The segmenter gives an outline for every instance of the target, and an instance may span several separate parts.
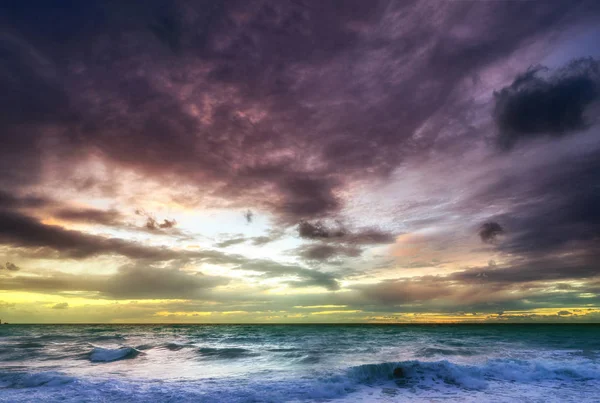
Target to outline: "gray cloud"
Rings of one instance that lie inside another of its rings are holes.
[[[239,268],[245,270],[250,270],[263,273],[262,276],[267,278],[293,276],[299,278],[296,280],[291,280],[287,283],[296,288],[313,286],[322,287],[334,291],[340,289],[338,279],[332,274],[295,265],[283,264],[268,260],[246,260],[240,262]]]
[[[354,247],[349,247],[338,245],[329,245],[318,244],[314,245],[309,245],[299,248],[299,255],[304,259],[311,261],[327,261],[334,258],[341,257],[357,257],[361,255],[362,251],[361,249]]]
[[[54,216],[60,219],[77,222],[82,222],[105,225],[108,226],[121,226],[123,217],[122,214],[115,210],[103,210],[92,208],[82,208],[78,209],[70,208],[62,208],[55,212],[54,211]]]
[[[226,248],[230,246],[246,242],[248,240],[245,238],[242,237],[238,238],[234,238],[226,240],[223,241],[216,244],[215,246],[221,248]]]
[[[76,275],[59,272],[51,272],[43,276],[16,276],[2,282],[0,288],[6,290],[20,290],[57,293],[73,291],[85,291],[96,293],[102,298],[123,299],[171,299],[204,298],[208,290],[218,286],[227,284],[230,280],[223,277],[203,275],[199,273],[189,273],[176,269],[166,269],[149,266],[143,267],[135,265],[128,265],[119,268],[118,273],[111,275]]]
[[[498,140],[501,147],[509,149],[521,140],[544,136],[558,137],[573,132],[580,131],[588,127],[589,123],[585,119],[586,108],[600,97],[600,67],[597,61],[590,58],[572,61],[566,66],[554,72],[547,77],[542,76],[548,70],[540,66],[530,68],[527,72],[518,76],[511,85],[494,94],[495,98],[494,116],[500,132]]]
[[[600,211],[597,207],[600,202],[600,190],[596,184],[600,165],[600,149],[596,147],[588,147],[574,155],[570,152],[559,156],[554,155],[552,160],[521,173],[518,178],[509,175],[501,176],[480,196],[482,201],[493,200],[494,203],[508,203],[507,211],[494,217],[494,221],[501,222],[510,230],[498,246],[499,251],[526,256],[550,254],[558,251],[595,250],[600,231]]]
[[[75,258],[84,258],[101,254],[118,254],[133,258],[164,260],[172,259],[182,255],[174,251],[162,248],[147,247],[137,243],[115,238],[108,238],[65,229],[59,226],[43,224],[31,217],[14,212],[0,210],[0,243],[21,247],[32,248],[47,248],[58,252],[65,256]]]
[[[298,233],[301,238],[312,240],[318,240],[347,243],[360,245],[383,244],[393,243],[396,237],[391,233],[374,228],[363,228],[354,230],[350,230],[339,224],[336,226],[328,226],[324,223],[319,221],[313,222],[301,221],[298,226]]]
[[[48,199],[43,197],[33,196],[24,196],[12,194],[4,191],[0,188],[0,208],[12,209],[25,208],[34,208],[47,206],[52,204],[52,201]]]
[[[311,223],[306,221],[302,221],[298,226],[298,233],[301,238],[312,239],[319,239],[340,238],[346,235],[346,230],[342,228],[328,228],[325,224],[321,222],[317,222]]]

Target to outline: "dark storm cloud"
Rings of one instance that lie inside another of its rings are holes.
[[[453,92],[462,79],[476,74],[477,70],[509,55],[525,41],[596,9],[596,2],[561,3],[505,2],[372,2],[356,1],[311,3],[280,1],[166,2],[156,0],[140,4],[133,2],[67,1],[58,8],[39,1],[24,1],[1,5],[3,63],[0,72],[0,90],[5,94],[0,132],[4,138],[0,166],[12,174],[2,180],[14,187],[38,181],[42,154],[66,154],[63,169],[92,150],[107,161],[158,178],[171,173],[188,182],[214,187],[214,194],[233,204],[269,208],[287,225],[301,220],[335,216],[343,206],[342,192],[353,180],[386,176],[410,155],[422,155],[435,145],[436,134],[414,137],[414,133],[434,112],[453,100]],[[434,12],[435,18],[421,18]]]
[[[14,194],[0,190],[0,208],[12,209],[25,208],[34,208],[46,206],[52,204],[51,200],[42,197],[32,196],[18,196]]]
[[[515,146],[519,141],[537,137],[546,136],[558,137],[573,132],[580,131],[588,127],[590,122],[586,121],[585,114],[586,110],[591,103],[598,100],[600,93],[600,67],[597,61],[590,58],[572,61],[566,66],[550,74],[546,68],[540,66],[531,68],[526,72],[516,78],[511,85],[495,93],[495,102],[494,117],[500,131],[498,141],[501,147],[509,149]]]
[[[176,258],[179,254],[177,252],[161,248],[154,248],[116,238],[108,238],[65,229],[59,226],[44,224],[31,217],[15,212],[0,210],[0,243],[25,248],[46,248],[56,251],[65,256],[75,258],[84,258],[102,254],[118,254],[133,258],[164,260]]]
[[[486,243],[492,243],[496,240],[498,236],[504,233],[504,230],[501,225],[496,222],[487,222],[482,224],[478,232],[479,235],[482,241]]]

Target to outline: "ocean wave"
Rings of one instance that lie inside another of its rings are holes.
[[[7,388],[30,388],[44,386],[59,386],[74,382],[76,381],[76,378],[55,372],[40,372],[38,373],[5,373],[0,375],[0,388],[4,389]]]
[[[98,347],[95,347],[88,355],[89,360],[93,362],[111,362],[125,359],[129,359],[134,358],[143,352],[131,347],[123,347],[116,349],[110,349]]]
[[[352,399],[353,394],[367,391],[371,401],[377,400],[378,393],[385,393],[388,397],[399,396],[405,401],[430,400],[427,396],[448,397],[450,401],[461,401],[461,396],[478,396],[488,400],[502,395],[504,401],[514,401],[522,391],[533,391],[539,399],[539,393],[547,393],[554,399],[559,392],[566,396],[572,391],[586,388],[592,395],[600,389],[600,370],[595,363],[585,362],[565,364],[536,361],[494,360],[478,365],[463,365],[442,361],[429,362],[414,360],[361,365],[330,373],[316,372],[311,376],[291,377],[275,379],[247,378],[232,382],[230,378],[170,382],[162,380],[150,380],[91,378],[74,378],[60,373],[10,374],[0,374],[0,401],[17,401],[31,399],[35,396],[47,401],[88,401],[89,396],[95,396],[102,400],[140,402],[151,400],[189,402],[208,401],[247,402],[266,402],[322,400],[343,398]],[[555,390],[556,380],[562,381],[560,390]],[[29,391],[23,391],[27,388],[34,388]]]
[[[211,348],[206,347],[200,348],[197,351],[201,356],[206,357],[224,359],[231,359],[248,357],[258,355],[252,351],[242,348]]]
[[[171,351],[178,351],[184,348],[189,348],[194,346],[190,344],[185,344],[174,342],[170,342],[162,345],[161,347],[167,349]]]
[[[582,364],[561,365],[554,363],[533,362],[520,360],[499,359],[489,361],[481,366],[456,364],[446,361],[425,362],[416,360],[375,364],[368,364],[350,368],[347,375],[360,383],[368,385],[394,380],[398,386],[413,386],[417,385],[427,387],[442,383],[448,385],[453,385],[461,388],[481,390],[487,388],[490,381],[527,383],[545,381],[579,381],[600,380],[600,368],[595,364]]]

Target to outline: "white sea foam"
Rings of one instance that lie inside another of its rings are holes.
[[[427,400],[433,396],[444,397],[445,401],[477,400],[488,399],[497,401],[528,395],[545,397],[547,401],[569,400],[574,391],[589,391],[588,397],[578,397],[578,401],[593,401],[593,396],[600,391],[600,368],[595,364],[582,362],[575,365],[562,365],[558,363],[530,362],[515,360],[491,360],[482,365],[460,365],[445,361],[426,362],[413,360],[409,361],[361,365],[352,367],[336,374],[317,373],[312,377],[270,379],[244,378],[224,378],[205,381],[171,382],[158,382],[154,380],[129,380],[106,378],[99,379],[83,378],[77,379],[59,373],[13,374],[0,374],[0,388],[4,389],[0,401],[18,401],[38,395],[50,400],[80,401],[82,396],[96,396],[108,400],[147,401],[176,400],[180,402],[202,401],[245,402],[307,401],[331,399],[362,401],[377,400],[394,402]],[[402,377],[394,376],[395,368],[402,368]],[[561,390],[553,391],[553,385],[561,385]],[[103,353],[111,358],[116,356],[112,353]]]

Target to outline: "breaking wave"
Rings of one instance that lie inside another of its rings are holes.
[[[571,381],[581,381],[600,380],[600,368],[596,365],[584,364],[565,366],[554,364],[517,360],[500,359],[488,361],[485,365],[463,365],[451,363],[445,360],[432,362],[425,362],[416,360],[410,361],[363,365],[350,368],[347,375],[360,383],[369,384],[394,380],[398,386],[416,385],[429,386],[440,383],[470,389],[485,389],[490,381],[502,381],[523,383],[552,380]],[[395,377],[394,373],[397,368],[401,369]]]
[[[131,347],[123,347],[116,349],[110,349],[98,347],[95,347],[88,355],[89,360],[93,362],[111,362],[126,359],[136,358],[135,357],[143,352]]]

